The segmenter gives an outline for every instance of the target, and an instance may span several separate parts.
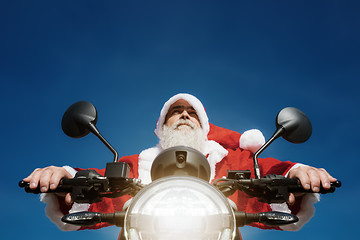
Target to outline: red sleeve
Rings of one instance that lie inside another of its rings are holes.
[[[274,158],[263,158],[265,159],[258,158],[258,162],[260,167],[261,176],[264,176],[270,174],[284,175],[296,164],[289,161],[285,161],[283,162]]]

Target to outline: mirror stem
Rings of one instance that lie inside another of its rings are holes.
[[[260,169],[257,158],[274,140],[281,136],[281,135],[285,129],[282,127],[280,128],[278,128],[271,138],[257,151],[255,153],[253,157],[254,167],[255,178],[258,179],[260,179],[261,178]]]
[[[118,153],[110,144],[100,133],[96,127],[95,125],[90,122],[88,125],[89,130],[103,142],[106,146],[114,155],[114,161],[112,162],[118,162],[119,157]]]

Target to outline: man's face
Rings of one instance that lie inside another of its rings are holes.
[[[187,101],[183,100],[179,100],[170,106],[169,110],[165,119],[165,123],[163,126],[163,131],[159,137],[161,148],[166,149],[176,146],[185,146],[193,148],[203,152],[204,147],[207,139],[205,134],[203,130],[198,116],[195,110]]]
[[[186,101],[182,99],[180,99],[170,106],[170,107],[165,119],[165,125],[169,127],[173,125],[175,123],[180,119],[189,120],[193,123],[198,127],[200,128],[201,126],[198,115],[197,114],[194,108]],[[183,128],[184,127],[190,127],[185,124],[183,125],[179,125],[178,128],[179,130]]]

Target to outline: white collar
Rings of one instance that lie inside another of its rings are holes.
[[[152,164],[154,160],[157,156],[163,149],[159,145],[155,145],[157,146],[142,151],[139,156],[138,167],[138,171],[139,177],[143,184],[147,184],[151,183],[151,177],[150,172]],[[210,166],[211,173],[210,178],[211,182],[215,176],[216,164],[222,160],[229,152],[218,143],[212,140],[206,141],[204,155],[207,156]]]

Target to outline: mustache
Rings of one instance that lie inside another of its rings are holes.
[[[180,119],[172,125],[172,129],[175,129],[182,125],[187,125],[193,129],[194,129],[196,128],[196,124],[187,119]]]

